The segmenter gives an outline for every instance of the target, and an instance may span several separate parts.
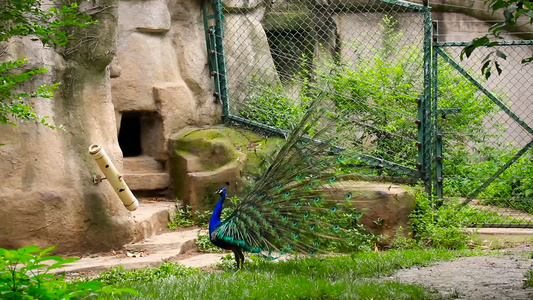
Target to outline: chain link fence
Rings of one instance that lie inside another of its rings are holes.
[[[317,0],[233,1],[215,1],[215,13],[212,17],[224,23],[223,27],[207,27],[210,19],[206,19],[208,47],[214,55],[210,62],[215,79],[216,95],[221,97],[226,121],[279,134],[291,129],[306,111],[308,104],[320,94],[328,99],[335,110],[348,118],[346,126],[352,126],[351,135],[340,137],[350,142],[345,146],[358,150],[360,159],[349,164],[357,173],[400,181],[421,179],[427,192],[446,203],[460,203],[477,216],[467,222],[485,226],[528,226],[532,224],[533,202],[533,172],[531,115],[533,109],[528,88],[529,67],[520,64],[520,60],[528,56],[530,41],[504,42],[502,46],[478,50],[470,59],[460,60],[461,50],[473,37],[461,42],[440,42],[436,23],[432,22],[429,8],[396,0],[337,0],[325,2]],[[503,74],[485,79],[479,72],[487,54],[500,49],[507,54],[507,61],[501,65]]]
[[[320,92],[331,101],[337,111],[350,116],[353,136],[348,137],[362,154],[361,160],[351,165],[358,168],[367,165],[366,174],[407,178],[418,181],[419,173],[416,166],[418,157],[416,144],[419,138],[415,122],[418,112],[417,97],[424,92],[424,45],[425,7],[394,1],[315,1],[288,0],[271,2],[267,6],[260,2],[224,2],[224,44],[227,72],[229,114],[233,119],[251,121],[281,129],[289,130],[305,112],[308,104]]]
[[[531,66],[521,64],[521,60],[531,55],[527,41],[520,42],[503,42],[501,46],[477,49],[471,57],[461,59],[461,52],[465,43],[441,43],[436,52],[440,54],[437,63],[437,111],[435,115],[436,126],[442,134],[444,164],[443,169],[443,195],[448,198],[455,197],[465,204],[484,212],[484,217],[473,225],[488,227],[510,226],[515,227],[528,227],[533,224],[533,152],[530,148],[533,144],[533,132],[531,128],[533,111],[532,94],[529,81],[531,72]],[[499,51],[507,56],[506,61],[500,61],[502,72],[500,76],[494,67],[488,79],[480,73],[487,55]]]

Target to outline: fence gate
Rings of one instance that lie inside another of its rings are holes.
[[[434,22],[435,41],[433,45],[433,98],[432,113],[434,137],[434,191],[437,196],[447,199],[455,197],[467,205],[484,214],[482,221],[471,225],[487,227],[533,227],[533,150],[533,107],[531,83],[531,66],[521,64],[521,60],[530,56],[529,45],[533,45],[533,41],[503,41],[496,47],[477,49],[471,57],[461,59],[460,55],[467,42],[438,42],[438,22]],[[496,58],[495,52],[500,50],[501,76],[494,67],[491,75],[487,80],[480,72],[487,56],[492,53],[492,59]]]
[[[216,95],[222,102],[225,121],[260,129],[271,133],[284,134],[305,112],[307,103],[317,89],[326,90],[326,96],[334,102],[337,109],[349,109],[354,117],[354,140],[360,141],[361,156],[357,166],[366,165],[365,175],[393,176],[415,182],[421,175],[429,184],[430,148],[426,146],[430,138],[430,132],[419,135],[417,126],[429,129],[430,119],[419,113],[429,108],[431,28],[430,12],[427,7],[395,0],[353,1],[286,0],[278,1],[258,1],[216,0],[213,9],[204,5],[204,16],[211,71],[215,81]]]

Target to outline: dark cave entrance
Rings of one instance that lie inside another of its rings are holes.
[[[141,140],[141,122],[142,112],[126,112],[122,114],[120,129],[118,137],[118,141],[124,157],[131,157],[138,156],[142,154]]]

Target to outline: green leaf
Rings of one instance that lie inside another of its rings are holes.
[[[522,60],[521,63],[526,64],[531,62],[532,60],[533,62],[533,56]]]
[[[501,51],[499,50],[497,50],[496,53],[497,56],[503,59],[506,59],[507,57],[507,55]]]
[[[498,61],[495,61],[495,66],[497,70],[499,76],[500,74],[501,76],[502,70]]]

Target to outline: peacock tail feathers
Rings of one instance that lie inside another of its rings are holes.
[[[345,238],[347,229],[354,224],[359,216],[353,202],[351,192],[341,193],[332,193],[346,174],[340,172],[345,159],[355,157],[358,153],[351,147],[344,149],[337,146],[342,139],[344,131],[350,128],[343,126],[339,116],[330,109],[327,101],[319,97],[309,105],[308,111],[299,123],[288,136],[285,143],[273,158],[271,164],[249,192],[236,207],[231,215],[211,232],[211,239],[235,246],[252,253],[293,252],[312,254],[325,250],[331,241],[341,241]]]

